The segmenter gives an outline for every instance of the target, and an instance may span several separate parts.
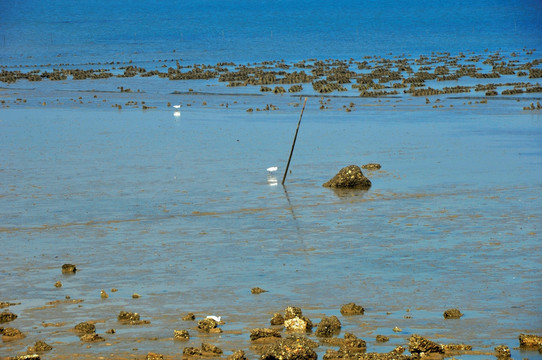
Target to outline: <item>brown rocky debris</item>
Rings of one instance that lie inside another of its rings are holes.
[[[324,187],[337,188],[366,189],[368,189],[371,185],[371,181],[364,176],[359,166],[355,165],[350,165],[343,168],[331,179],[327,182],[323,184]]]
[[[63,264],[62,267],[62,273],[65,274],[72,274],[76,273],[77,269],[75,265],[71,264]]]
[[[187,356],[191,357],[196,356],[202,356],[202,351],[200,348],[192,347],[185,347],[183,350],[183,356]]]
[[[149,352],[146,357],[146,360],[162,360],[164,359],[164,355],[152,352]]]
[[[532,334],[520,334],[519,337],[519,343],[522,348],[538,349],[542,347],[542,336],[540,336]]]
[[[105,338],[95,333],[90,333],[92,334],[85,334],[80,337],[80,340],[83,342],[98,342],[105,341]]]
[[[254,288],[252,288],[251,291],[252,294],[260,294],[268,291],[261,288],[257,287]]]
[[[39,353],[49,351],[53,349],[54,348],[43,341],[37,341],[33,347],[29,347],[27,352],[30,353]]]
[[[418,355],[409,356],[407,355],[403,355],[404,350],[405,349],[399,346],[392,351],[388,353],[362,353],[346,354],[336,350],[328,349],[322,358],[325,360],[345,359],[360,360],[416,360],[420,358]]]
[[[460,317],[464,315],[460,312],[460,310],[453,308],[454,309],[449,309],[445,311],[443,315],[445,319],[457,319],[462,318]]]
[[[461,344],[442,344],[442,346],[444,350],[446,353],[455,352],[471,351],[472,350],[472,346],[471,345]]]
[[[137,325],[150,324],[150,321],[146,320],[140,320],[140,315],[137,313],[129,312],[125,311],[121,311],[118,316],[118,321],[125,324],[133,325]]]
[[[252,341],[257,341],[263,339],[277,339],[281,338],[281,335],[279,331],[275,329],[263,328],[256,328],[251,330],[250,339]]]
[[[340,310],[341,314],[346,316],[349,315],[363,315],[364,313],[364,308],[361,306],[354,303],[349,303],[344,305],[343,305]]]
[[[336,316],[331,316],[329,317],[323,317],[317,327],[315,334],[320,337],[331,337],[339,333],[341,329],[341,324],[339,320]]]
[[[381,165],[377,163],[370,163],[368,164],[362,165],[363,170],[364,169],[371,170],[377,170],[381,169]]]
[[[311,320],[306,317],[302,316],[300,317],[295,317],[284,321],[284,326],[288,331],[303,332],[311,331],[313,326]]]
[[[409,339],[409,350],[411,354],[418,354],[425,353],[423,354],[434,353],[440,353],[440,354],[444,353],[444,349],[443,349],[442,345],[438,344],[427,339],[421,336],[414,334]]]
[[[376,341],[379,342],[388,342],[390,340],[389,337],[382,335],[377,335],[376,337]]]
[[[205,353],[214,354],[212,355],[218,354],[222,354],[223,352],[224,351],[220,348],[214,345],[207,343],[202,343],[202,352]]]
[[[40,355],[38,354],[30,354],[26,355],[21,355],[10,358],[8,359],[13,360],[40,360]]]
[[[0,309],[11,306],[21,304],[19,303],[14,303],[4,302],[0,302]]]
[[[233,352],[233,354],[227,357],[227,360],[247,360],[245,353],[243,350],[237,350]]]
[[[83,334],[90,334],[95,333],[95,329],[96,331],[95,325],[88,322],[84,322],[77,324],[74,328],[78,333]]]
[[[218,326],[218,322],[211,318],[206,318],[198,321],[198,327],[197,325],[198,330],[205,332],[211,332],[211,330],[217,328]]]
[[[6,310],[1,313],[0,314],[0,323],[5,323],[10,322],[16,319],[17,317],[17,315],[10,312]]]
[[[260,360],[317,360],[317,353],[312,349],[318,346],[314,341],[301,337],[288,337],[277,342],[277,343],[267,347],[263,351]]]
[[[2,335],[2,339],[4,342],[17,340],[25,338],[25,336],[19,329],[13,328],[0,328],[0,334]]]
[[[285,320],[284,321],[284,317],[279,313],[275,313],[270,321],[271,325],[283,325]]]
[[[501,360],[510,359],[511,357],[511,353],[509,347],[505,345],[500,345],[494,348],[496,354],[497,359]]]
[[[195,316],[192,312],[188,313],[182,317],[182,320],[185,321],[191,321],[195,320]]]
[[[186,330],[174,330],[174,339],[179,340],[186,340],[190,339],[190,336],[188,331]]]
[[[54,286],[58,288],[62,287],[62,285],[61,281],[56,281],[58,282],[55,282]]]
[[[284,314],[284,320],[292,319],[293,318],[302,316],[302,312],[301,308],[292,306],[289,306],[285,309]]]

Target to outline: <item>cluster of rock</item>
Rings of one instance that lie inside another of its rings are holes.
[[[261,360],[317,360],[318,356],[315,349],[322,345],[327,347],[323,360],[400,360],[441,359],[472,352],[472,346],[464,344],[440,344],[418,334],[411,335],[408,339],[408,355],[404,346],[399,346],[387,353],[367,353],[367,342],[346,331],[341,339],[338,336],[343,328],[338,316],[322,316],[316,325],[303,312],[301,308],[294,306],[287,306],[283,312],[275,312],[270,321],[271,328],[253,328],[250,333],[251,349],[258,353]],[[224,352],[221,348],[203,341],[200,347],[188,346],[182,350],[183,358],[220,358]],[[74,330],[79,336],[83,343],[104,342],[104,337],[96,333],[96,327],[93,322],[82,322],[74,326]],[[222,331],[218,326],[224,323],[219,316],[209,316],[196,322],[196,330],[206,334],[221,333]],[[521,333],[519,339],[520,348],[542,352],[542,336]],[[51,346],[42,341],[37,341],[34,346],[28,347],[28,355],[23,355],[12,358],[17,360],[40,359],[40,353],[52,350]],[[116,319],[123,325],[141,325],[151,323],[140,319],[139,313],[121,311]],[[364,316],[365,310],[362,306],[352,302],[341,306],[340,312],[343,317]],[[0,332],[3,341],[15,340],[24,338],[24,334],[17,329],[0,327]],[[511,359],[510,350],[506,345],[500,345],[494,348],[494,354],[498,360]],[[459,309],[453,308],[443,312],[444,319],[460,319],[463,315]],[[174,330],[173,339],[183,341],[191,339],[188,330]],[[0,323],[10,322],[17,319],[17,315],[4,310],[0,315]],[[226,360],[247,360],[244,350],[235,350]],[[149,351],[146,360],[165,359],[164,355]],[[196,321],[196,316],[192,313],[188,313],[181,317],[183,321]],[[382,335],[376,335],[376,342],[388,342],[390,337]],[[267,291],[257,287],[252,289],[252,294],[260,294]],[[315,327],[316,341],[308,338],[306,334],[312,334]],[[6,307],[13,304],[1,302],[1,305]],[[113,335],[116,331],[112,329],[106,332]]]
[[[425,88],[426,81],[457,81],[464,77],[483,79],[514,75],[531,79],[542,78],[541,59],[521,62],[515,59],[506,61],[504,56],[498,53],[488,55],[484,58],[480,55],[467,56],[461,53],[455,56],[448,53],[434,53],[429,56],[422,55],[417,58],[386,58],[375,56],[367,56],[362,61],[329,59],[324,61],[314,59],[288,64],[283,61],[265,61],[260,64],[236,65],[232,63],[219,63],[215,65],[197,64],[182,66],[176,60],[176,66],[161,65],[166,71],[155,69],[150,70],[130,64],[116,68],[82,69],[66,68],[43,71],[36,69],[25,72],[18,70],[9,71],[4,69],[0,73],[0,82],[13,83],[19,80],[38,81],[45,79],[54,81],[65,80],[70,77],[74,80],[100,79],[112,77],[127,78],[136,76],[147,77],[155,76],[171,80],[203,80],[216,79],[231,86],[261,86],[261,91],[272,91],[280,94],[287,91],[282,85],[292,85],[288,91],[292,93],[302,91],[302,84],[311,84],[315,91],[322,94],[347,90],[343,85],[353,83],[352,89],[358,89],[363,97],[373,96],[377,97],[398,94],[397,89],[405,88],[404,93],[420,96],[426,96],[469,92],[477,87],[469,86],[457,86],[440,89]],[[542,87],[538,84],[523,85],[516,82],[515,87],[521,87],[526,89],[506,89],[502,91],[503,95],[529,91],[542,93]],[[484,72],[476,63],[481,63],[491,69]],[[496,89],[491,89],[488,96],[498,95]],[[533,54],[525,49],[525,55]],[[510,84],[500,84],[497,86],[510,86]],[[55,65],[47,64],[47,69]],[[116,64],[112,62],[106,65]]]

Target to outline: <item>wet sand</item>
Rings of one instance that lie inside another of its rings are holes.
[[[225,358],[242,349],[250,360],[261,357],[263,349],[249,337],[255,328],[273,328],[284,338],[292,333],[315,341],[317,358],[360,358],[374,351],[384,358],[401,345],[409,356],[409,341],[415,333],[438,344],[462,344],[470,346],[432,352],[431,358],[487,359],[497,356],[499,344],[510,348],[513,358],[542,358],[537,347],[520,347],[519,334],[541,334],[540,271],[539,199],[540,147],[540,62],[535,51],[526,49],[519,54],[433,54],[429,56],[371,57],[359,60],[308,60],[293,64],[276,61],[249,64],[188,65],[172,60],[153,61],[148,64],[55,64],[2,71],[0,125],[3,129],[3,154],[9,154],[0,171],[2,211],[1,240],[4,245],[0,302],[6,302],[4,330],[0,359],[24,354],[40,340],[53,347],[40,353],[41,359],[145,359],[152,352],[174,360],[201,353],[204,358]],[[337,192],[321,187],[344,165],[382,162],[382,169],[363,170],[373,184],[369,191]],[[284,162],[304,96],[310,98],[287,187],[274,186],[264,168]],[[314,326],[311,331],[291,331],[270,322],[276,312],[284,315],[287,306],[298,306]],[[330,338],[318,336],[317,325],[329,316],[337,316],[343,328]],[[367,343],[365,351],[338,353],[348,332]],[[209,332],[198,329],[198,322],[210,315],[222,316],[216,330]],[[366,308],[363,314],[345,315],[339,310],[352,301]],[[95,327],[84,339],[75,327],[88,322]],[[449,320],[443,313],[457,307],[463,316]],[[175,330],[187,330],[189,340],[175,339]],[[127,321],[118,318],[122,311],[139,313]],[[61,268],[67,263],[75,264],[77,271]],[[223,353],[202,345],[217,345]],[[195,319],[182,320],[191,311]]]

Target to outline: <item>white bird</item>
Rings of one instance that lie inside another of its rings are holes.
[[[219,323],[220,321],[221,323],[221,317],[219,316],[210,315],[210,316],[205,317],[208,319],[212,319]]]
[[[172,106],[176,109],[180,109],[181,107],[181,105],[174,105]]]
[[[271,167],[267,168],[267,171],[270,172],[274,172],[278,170],[278,167],[276,166]]]

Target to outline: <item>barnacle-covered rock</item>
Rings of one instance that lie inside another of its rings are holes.
[[[364,189],[368,189],[372,185],[370,180],[364,176],[359,166],[355,165],[350,165],[343,168],[331,179],[327,182],[323,184],[324,187],[337,188],[345,188]]]

